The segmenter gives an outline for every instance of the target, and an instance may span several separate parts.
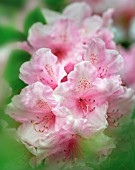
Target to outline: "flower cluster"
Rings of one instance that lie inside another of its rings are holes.
[[[30,151],[34,155],[35,155],[38,161],[45,159],[56,161],[74,160],[81,156],[80,140],[90,139],[93,135],[103,131],[108,127],[115,127],[119,126],[119,119],[123,116],[131,112],[132,106],[135,99],[133,90],[123,86],[121,78],[119,74],[123,66],[123,59],[116,49],[116,46],[113,40],[113,33],[108,29],[111,22],[112,9],[105,12],[102,17],[95,15],[91,15],[91,9],[86,3],[75,3],[68,6],[63,12],[63,14],[57,13],[46,9],[42,11],[46,19],[47,24],[36,23],[30,28],[27,42],[25,42],[21,45],[23,49],[29,52],[32,56],[30,61],[24,63],[20,69],[20,79],[29,85],[23,89],[19,95],[13,97],[12,101],[8,106],[6,112],[14,119],[22,123],[18,130],[18,135],[20,139]]]

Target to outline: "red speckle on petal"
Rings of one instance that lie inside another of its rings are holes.
[[[69,160],[69,159],[73,161],[74,161],[81,155],[81,151],[78,141],[78,136],[74,135],[73,134],[71,138],[68,142],[68,144],[66,149],[64,149],[65,157],[64,161],[65,160]]]
[[[119,126],[119,122],[118,122],[121,117],[122,119],[123,115],[123,114],[118,113],[121,111],[118,109],[113,109],[112,111],[107,113],[107,120],[110,126],[113,127],[118,127]]]
[[[107,66],[104,68],[99,67],[98,70],[98,77],[103,78],[107,76],[108,70],[108,66]]]
[[[41,99],[37,101],[37,106],[41,109],[48,109],[49,108],[48,103]]]
[[[92,52],[90,59],[90,60],[92,64],[96,64],[97,62],[97,55],[96,55],[93,53]]]
[[[48,63],[47,65],[46,63],[45,68],[47,72],[50,76],[53,76],[54,74],[52,67],[52,65],[51,67]]]
[[[83,79],[79,81],[78,89],[79,88],[81,90],[86,90],[90,88],[91,86],[90,82],[86,79]]]

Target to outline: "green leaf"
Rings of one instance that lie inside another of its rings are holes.
[[[42,0],[42,1],[46,6],[47,4],[47,7],[53,10],[60,11],[62,11],[65,6],[66,6],[68,1],[66,0]]]
[[[14,51],[13,51],[9,57],[9,58],[4,74],[4,78],[8,81],[10,86],[11,86],[12,90],[12,96],[17,94],[20,93],[21,89],[25,87],[27,85],[19,79],[19,71],[20,67],[22,64],[30,59],[30,54],[27,53],[27,52],[20,50],[16,50]],[[11,97],[10,98],[11,100]]]
[[[130,118],[135,119],[135,107],[133,110],[132,117]]]
[[[120,128],[117,137],[115,135],[115,137],[117,140],[116,147],[111,153],[105,161],[100,164],[101,165],[94,170],[98,170],[133,170],[135,169],[135,124],[133,119],[126,121]]]
[[[17,30],[15,30],[15,29],[8,26],[4,26],[0,25],[0,46],[5,45],[7,43],[9,43],[15,41],[22,41],[26,40],[26,36],[22,33]]]
[[[11,130],[10,128],[9,132],[5,130],[4,129],[1,133],[0,148],[0,169],[3,170],[32,170],[32,169],[29,164],[29,160],[30,160],[32,156],[29,151],[25,148],[25,146],[21,144],[14,139],[15,137],[15,133],[16,133],[13,129]],[[6,127],[5,128],[6,130]]]
[[[31,26],[35,23],[38,22],[42,22],[40,23],[46,24],[45,18],[43,16],[41,12],[40,8],[36,7],[38,8],[36,8],[29,13],[25,20],[24,24],[24,28],[26,35],[28,35],[28,31]]]
[[[0,0],[0,6],[1,4],[6,6],[7,7],[13,8],[11,7],[18,8],[22,8],[26,2],[26,0],[18,0],[20,1],[16,0]]]

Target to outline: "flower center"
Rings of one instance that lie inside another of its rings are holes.
[[[34,128],[37,132],[45,132],[43,131],[50,129],[54,124],[55,120],[55,116],[52,112],[47,115],[43,117],[41,117],[37,116],[36,119],[37,120],[32,120],[31,123],[33,124]]]
[[[41,99],[37,101],[37,104],[38,108],[42,109],[43,110],[50,109],[50,106],[49,108],[48,103]]]
[[[76,135],[72,135],[72,138],[68,141],[68,145],[67,145],[66,149],[64,149],[65,156],[64,160],[69,160],[76,161],[76,160],[79,156],[81,153],[81,151],[78,140],[77,141],[77,136]]]
[[[67,53],[67,50],[61,47],[54,47],[56,48],[52,49],[53,54],[56,56],[57,56],[59,62],[63,62],[62,61],[65,57]]]
[[[88,113],[90,113],[95,110],[95,105],[94,107],[95,100],[87,99],[83,98],[85,99],[79,98],[77,102],[78,109],[80,110],[81,109],[85,117]]]

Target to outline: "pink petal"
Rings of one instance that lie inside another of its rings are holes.
[[[80,3],[73,3],[67,6],[64,11],[63,14],[64,16],[68,17],[68,18],[73,20],[78,23],[82,23],[83,20],[91,15],[92,12],[90,7],[84,2]]]

